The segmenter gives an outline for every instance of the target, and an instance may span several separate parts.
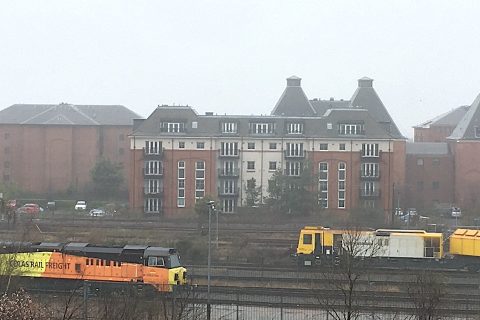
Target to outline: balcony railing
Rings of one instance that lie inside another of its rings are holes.
[[[240,172],[239,168],[229,169],[221,168],[219,169],[218,170],[218,176],[221,177],[238,177],[240,173]]]
[[[219,149],[219,157],[239,157],[240,151],[239,149]]]
[[[306,150],[300,150],[296,151],[290,150],[284,150],[284,157],[287,158],[305,158],[306,154]]]
[[[148,168],[144,168],[144,176],[147,177],[163,176],[164,172],[163,166],[162,168],[156,169],[158,170],[153,170]]]
[[[163,187],[161,188],[150,188],[146,187],[148,188],[144,188],[144,193],[145,195],[149,195],[150,197],[154,196],[161,196],[163,193]]]
[[[382,153],[382,151],[378,151],[377,155],[373,154],[365,154],[363,150],[360,150],[360,155],[362,160],[367,159],[371,162],[378,162]]]
[[[235,188],[226,190],[223,188],[218,188],[218,195],[224,197],[234,197],[238,196],[239,192],[239,190],[236,186]]]
[[[363,180],[379,180],[380,178],[380,173],[378,172],[375,173],[367,172],[363,170],[361,170],[360,173],[360,178]]]
[[[158,159],[163,157],[164,152],[164,148],[144,148],[144,154],[145,158],[151,158]]]
[[[370,199],[379,198],[381,195],[381,193],[379,189],[372,190],[368,189],[360,189],[360,197],[366,199]]]

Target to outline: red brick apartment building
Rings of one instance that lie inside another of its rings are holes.
[[[470,106],[462,106],[414,128],[415,143],[407,145],[407,184],[411,192],[407,194],[406,203],[427,208],[434,207],[438,203],[446,203],[469,209],[478,209],[480,205],[480,164],[478,160],[480,156],[480,94]]]
[[[63,103],[57,105],[17,104],[0,111],[0,170],[0,177],[4,183],[14,183],[23,190],[39,194],[65,193],[68,189],[82,193],[91,180],[90,171],[94,166],[97,160],[102,157],[123,165],[125,180],[128,179],[130,166],[129,145],[128,135],[132,132],[133,119],[140,117],[125,107],[118,105],[74,105]]]
[[[405,179],[406,139],[402,136],[373,87],[373,79],[363,78],[358,81],[358,87],[350,100],[309,100],[302,89],[300,77],[289,77],[283,93],[270,115],[247,116],[243,115],[215,115],[210,112],[200,115],[190,106],[158,106],[147,119],[136,121],[133,133],[130,137],[132,153],[132,169],[129,189],[131,206],[146,213],[164,213],[168,215],[192,211],[196,200],[208,195],[218,199],[223,212],[235,212],[246,203],[246,182],[253,178],[260,187],[262,200],[268,194],[268,183],[274,173],[280,169],[287,175],[298,176],[306,159],[312,164],[314,173],[319,177],[317,192],[320,205],[334,212],[360,207],[373,207],[383,209],[388,217],[393,204],[393,184],[404,185]]]

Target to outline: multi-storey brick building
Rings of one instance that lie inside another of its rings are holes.
[[[124,174],[127,181],[130,166],[129,145],[128,135],[131,133],[133,120],[139,116],[123,106],[115,105],[106,106],[96,105],[74,105],[63,103],[56,105],[17,104],[0,111],[0,170],[0,177],[4,183],[14,183],[23,190],[39,194],[63,193],[69,190],[80,192],[84,191],[85,186],[91,181],[90,172],[98,159],[102,157],[123,165]]]
[[[160,213],[173,214],[184,211],[191,211],[197,199],[209,195],[219,199],[223,212],[234,212],[246,203],[246,183],[253,177],[260,188],[261,198],[268,196],[268,182],[277,169],[290,176],[299,175],[305,162],[309,162],[319,180],[317,191],[320,204],[331,210],[342,210],[360,207],[375,207],[384,209],[387,214],[392,206],[392,187],[394,183],[403,185],[405,176],[405,139],[400,133],[372,86],[373,79],[363,78],[358,81],[358,87],[350,100],[309,100],[302,89],[300,78],[291,77],[287,79],[287,87],[270,115],[261,116],[198,114],[189,106],[159,106],[147,119],[136,121],[131,137],[132,161],[133,168],[130,183],[130,203],[133,208],[140,209],[147,213]]]
[[[415,142],[407,145],[407,185],[411,192],[407,192],[406,203],[410,206],[416,205],[421,208],[428,208],[435,207],[436,203],[450,204],[469,209],[479,208],[480,192],[478,188],[480,184],[480,163],[476,160],[480,155],[480,94],[470,106],[462,106],[455,109],[434,119],[414,127],[415,137]]]

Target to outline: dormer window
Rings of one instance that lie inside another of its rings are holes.
[[[288,123],[287,126],[287,134],[303,134],[304,127],[303,123]]]
[[[364,125],[359,123],[355,124],[347,124],[343,123],[345,124],[339,124],[339,134],[342,135],[363,135],[365,134],[364,129]]]
[[[224,133],[237,133],[237,129],[238,127],[236,122],[222,122],[221,125],[221,132]]]
[[[160,126],[160,130],[161,132],[176,133],[181,133],[185,132],[185,123],[183,122],[162,122]]]
[[[273,134],[275,129],[275,124],[273,123],[250,123],[250,133],[257,134]]]

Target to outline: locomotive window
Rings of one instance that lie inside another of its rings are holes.
[[[99,266],[99,261],[100,260],[96,259],[96,266]]]
[[[89,265],[89,259],[86,259],[86,265]]]
[[[303,237],[303,244],[312,244],[312,234],[304,234]]]
[[[119,262],[116,264],[120,267],[122,264],[123,263]]]
[[[108,266],[110,266],[110,262],[111,261],[107,260],[105,265]]]
[[[180,259],[178,255],[170,255],[168,258],[168,260],[167,267],[171,268],[175,268],[181,266],[180,261]]]
[[[100,265],[103,266],[104,266],[104,260],[100,260]]]
[[[148,260],[148,266],[158,266],[162,267],[166,265],[165,264],[163,257],[149,257]]]

